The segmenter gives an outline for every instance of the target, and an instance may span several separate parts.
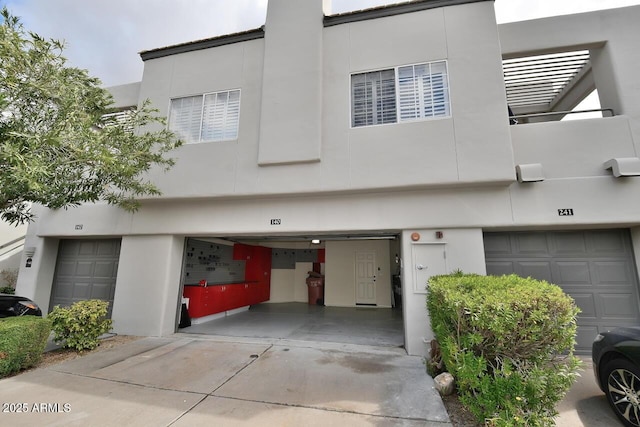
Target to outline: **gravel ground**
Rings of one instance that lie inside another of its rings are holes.
[[[476,421],[472,414],[463,407],[455,393],[449,396],[443,396],[443,402],[448,413],[453,427],[481,427],[482,425]]]
[[[115,335],[108,338],[102,339],[99,345],[96,349],[82,352],[78,352],[72,349],[58,349],[50,351],[44,353],[41,362],[35,367],[30,369],[42,368],[75,359],[90,354],[99,352],[113,348],[126,343],[140,339],[140,337],[123,335]]]

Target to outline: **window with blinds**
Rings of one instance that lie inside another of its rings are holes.
[[[135,132],[131,123],[132,119],[132,115],[136,113],[134,108],[130,108],[128,109],[121,110],[110,113],[104,114],[101,118],[101,122],[97,126],[98,128],[109,127],[119,125],[127,132],[132,133]]]
[[[450,116],[450,104],[447,69],[447,65],[445,61],[434,62],[397,67],[393,69],[351,75],[352,127],[366,126]]]
[[[211,93],[195,96],[172,99],[169,114],[169,128],[187,143],[230,140],[237,139],[238,134],[240,107],[240,90],[234,90]]]
[[[354,127],[390,123],[396,123],[396,99],[394,70],[380,71],[365,73],[352,76],[352,126]]]

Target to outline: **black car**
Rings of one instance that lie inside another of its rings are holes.
[[[35,302],[25,297],[8,294],[0,294],[0,318],[28,315],[42,316],[41,310]]]
[[[620,420],[627,426],[640,427],[640,327],[624,327],[598,334],[592,345],[592,355],[594,374],[600,388],[606,395],[609,403]]]

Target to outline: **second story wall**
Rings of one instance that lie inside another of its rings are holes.
[[[238,96],[239,110],[237,133],[212,141],[193,141],[176,150],[173,156],[177,162],[172,171],[153,173],[153,180],[159,185],[165,198],[197,198],[440,187],[462,185],[506,185],[516,179],[507,117],[500,49],[492,1],[480,1],[441,7],[423,7],[404,13],[387,13],[397,7],[390,5],[368,19],[357,19],[358,12],[335,25],[321,15],[327,1],[295,2],[296,8],[288,8],[290,0],[271,0],[263,37],[194,50],[187,49],[146,59],[139,99],[149,98],[172,121],[171,102],[191,102],[200,97]],[[367,97],[372,86],[358,93],[357,82],[390,74],[386,86],[398,92],[398,105],[402,104],[402,74],[413,71],[418,103],[430,96],[435,106],[427,116],[406,120],[399,118],[363,125],[354,122],[354,109],[367,110],[356,103],[357,96]],[[423,80],[424,67],[431,73]],[[433,4],[423,0],[419,5]],[[186,114],[181,120],[191,120]]]
[[[637,71],[640,66],[640,48],[638,50],[640,13],[640,5],[565,16],[561,16],[499,25],[499,30],[502,52],[505,57],[521,57],[543,53],[570,51],[585,49],[589,50],[593,77],[602,108],[610,108],[618,115],[627,116],[635,146],[635,152],[640,154],[640,86],[638,82]]]

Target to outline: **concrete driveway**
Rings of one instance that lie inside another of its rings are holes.
[[[559,415],[556,421],[556,427],[618,427],[622,426],[612,411],[608,404],[606,396],[598,387],[595,381],[591,359],[588,357],[581,357],[583,364],[583,369],[581,375],[571,388],[563,400],[559,404],[557,408]]]
[[[1,425],[23,426],[43,425],[52,426],[250,426],[399,426],[450,426],[446,411],[420,358],[407,356],[402,349],[293,341],[273,341],[178,335],[168,338],[146,338],[62,364],[32,371],[0,381]]]

